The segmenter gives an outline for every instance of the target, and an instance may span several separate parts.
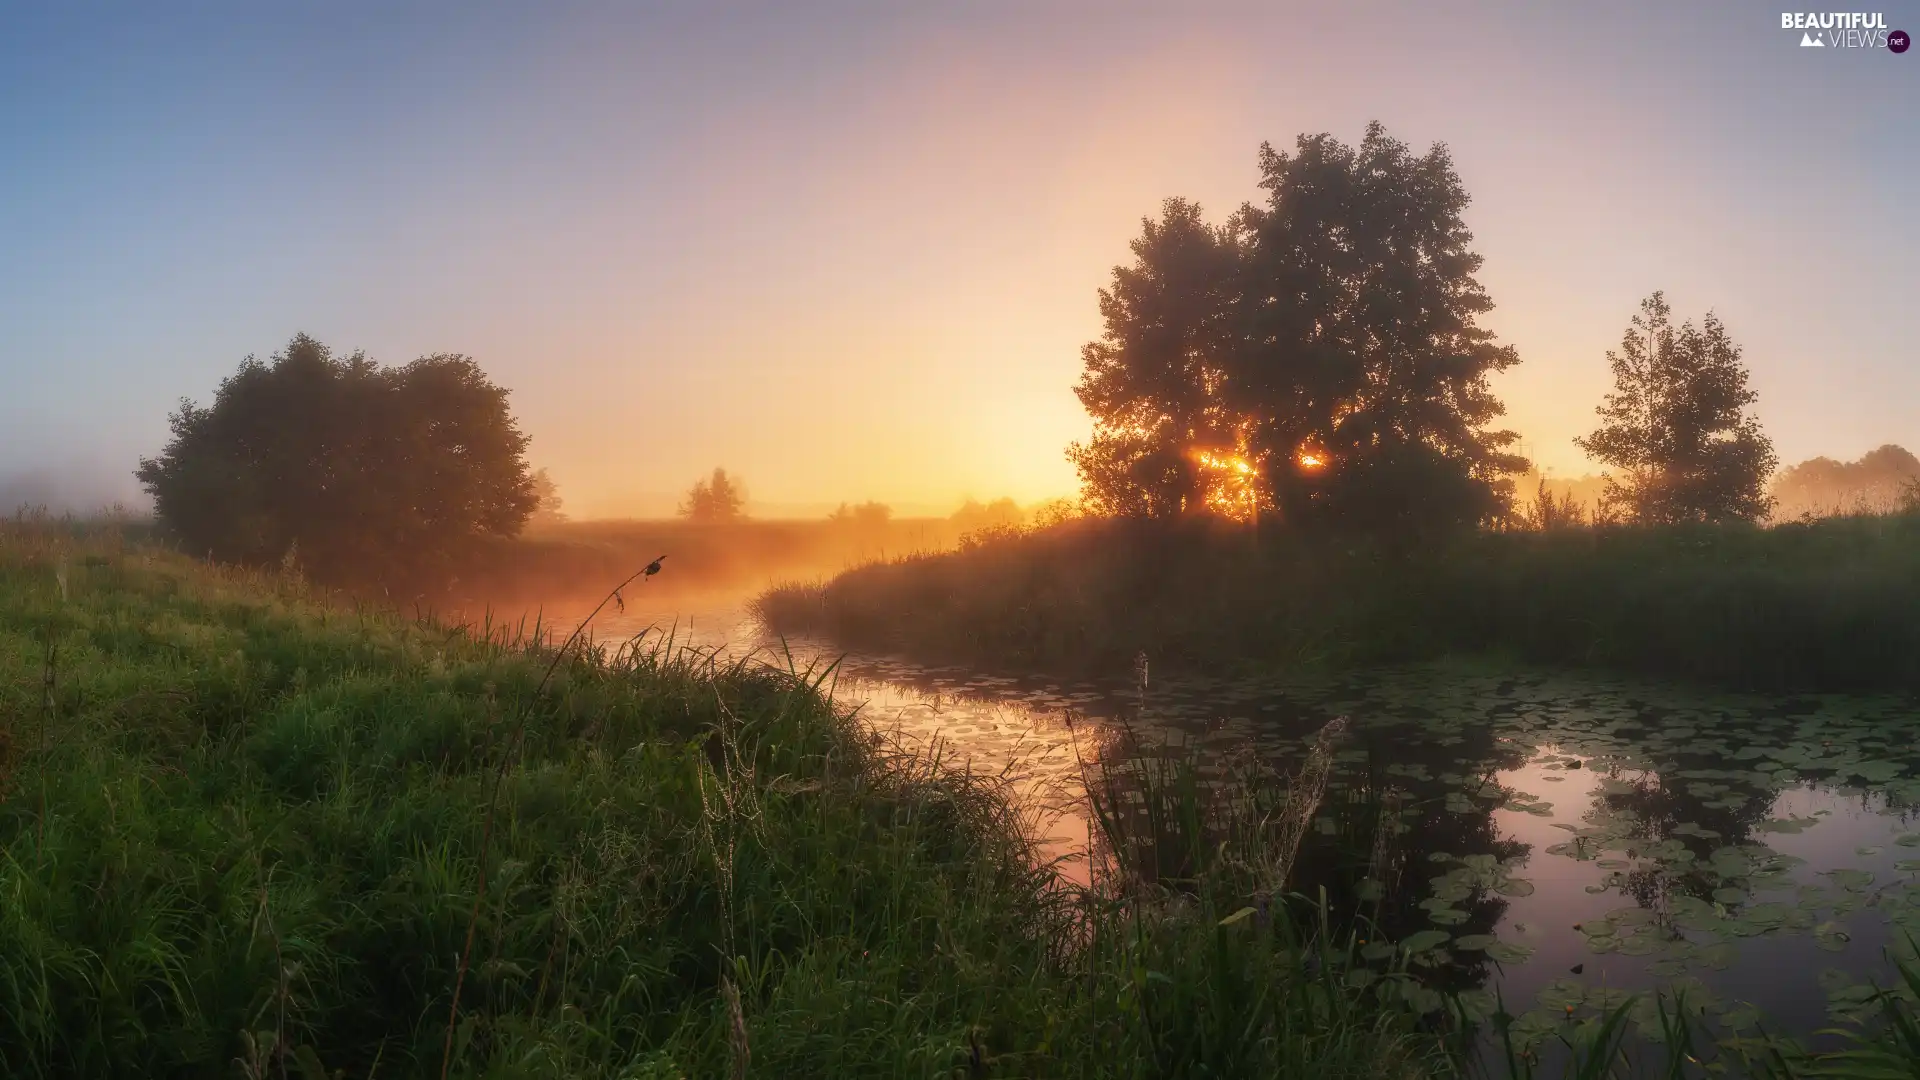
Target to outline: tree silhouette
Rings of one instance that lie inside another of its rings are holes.
[[[982,504],[977,499],[969,498],[948,519],[959,534],[986,529],[1020,526],[1025,520],[1026,515],[1011,497],[1002,497],[989,503]]]
[[[158,458],[142,459],[136,475],[155,501],[157,517],[190,551],[245,563],[296,562],[317,579],[341,582],[422,584],[487,537],[517,534],[537,502],[523,457],[527,443],[507,409],[507,391],[493,384],[470,358],[457,355],[429,355],[400,368],[381,367],[360,352],[339,360],[325,345],[301,333],[266,364],[250,356],[221,384],[210,408],[185,400],[171,418],[172,438]]]
[[[835,526],[856,531],[878,531],[884,529],[892,517],[892,508],[886,504],[871,500],[857,505],[842,502],[827,518]]]
[[[692,522],[705,523],[729,523],[743,520],[746,497],[744,486],[722,468],[716,467],[709,478],[696,481],[679,508],[680,514]]]
[[[1488,388],[1488,376],[1519,361],[1475,322],[1493,304],[1473,276],[1481,264],[1460,216],[1469,199],[1442,144],[1417,157],[1376,122],[1356,149],[1325,135],[1301,136],[1291,156],[1264,144],[1259,159],[1266,204],[1245,206],[1222,227],[1209,227],[1194,204],[1171,199],[1134,245],[1135,264],[1114,269],[1112,288],[1100,292],[1105,336],[1083,349],[1084,374],[1076,391],[1096,422],[1093,439],[1070,448],[1089,506],[1101,512],[1159,517],[1204,510],[1245,518],[1270,508],[1303,525],[1398,532],[1484,521],[1504,512],[1521,458],[1505,451],[1518,436],[1486,428],[1504,409]]]
[[[562,510],[563,500],[559,494],[557,485],[551,478],[546,468],[534,470],[530,480],[536,503],[535,509],[529,520],[529,524],[554,524],[567,521],[567,516]]]
[[[1518,519],[1525,527],[1539,531],[1549,532],[1581,527],[1587,522],[1585,512],[1573,492],[1563,490],[1557,494],[1550,490],[1546,479],[1542,477],[1537,480],[1536,492],[1530,504],[1522,508]]]
[[[1203,509],[1209,491],[1199,458],[1201,452],[1234,453],[1234,430],[1219,394],[1224,362],[1231,349],[1232,290],[1245,257],[1237,230],[1208,226],[1198,205],[1178,198],[1165,201],[1160,222],[1143,218],[1143,236],[1132,243],[1135,266],[1114,268],[1112,287],[1098,293],[1107,331],[1102,340],[1083,346],[1084,372],[1075,392],[1097,423],[1091,441],[1069,447],[1069,456],[1083,476],[1088,503],[1107,514],[1166,516]]]
[[[1757,400],[1737,346],[1711,311],[1697,328],[1691,321],[1675,329],[1664,293],[1656,292],[1645,301],[1623,337],[1620,352],[1607,352],[1616,387],[1596,410],[1603,420],[1598,430],[1574,443],[1595,459],[1622,471],[1620,475],[1608,474],[1607,500],[1633,521],[1650,524],[1701,521],[1753,520],[1766,514],[1772,503],[1764,486],[1777,461],[1770,443],[1746,408]]]

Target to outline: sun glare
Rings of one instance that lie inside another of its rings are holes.
[[[1206,502],[1209,508],[1223,516],[1238,520],[1250,520],[1255,516],[1260,500],[1257,480],[1259,472],[1255,464],[1242,455],[1203,450],[1195,450],[1192,458],[1208,475]]]

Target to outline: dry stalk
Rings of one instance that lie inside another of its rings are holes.
[[[1283,891],[1289,879],[1307,828],[1323,800],[1326,782],[1331,771],[1335,745],[1348,726],[1347,717],[1337,717],[1325,725],[1316,735],[1313,747],[1299,774],[1288,788],[1285,802],[1268,823],[1276,828],[1274,845],[1263,857],[1258,868],[1262,892],[1269,895]]]
[[[747,1029],[740,994],[732,979],[722,975],[722,990],[727,1005],[730,1024],[729,1037],[732,1080],[745,1080],[751,1055]]]

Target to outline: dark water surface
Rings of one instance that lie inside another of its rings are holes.
[[[1057,854],[1083,852],[1088,839],[1080,784],[1087,764],[1143,755],[1194,754],[1204,783],[1225,784],[1235,762],[1252,759],[1284,773],[1297,770],[1315,732],[1333,715],[1350,719],[1323,802],[1295,868],[1293,886],[1368,912],[1379,933],[1366,952],[1385,969],[1402,965],[1423,977],[1400,982],[1419,1005],[1437,1008],[1444,988],[1478,1011],[1491,1012],[1496,994],[1527,1032],[1542,1032],[1649,986],[1683,987],[1725,1033],[1747,1030],[1761,1016],[1769,1029],[1805,1036],[1860,1008],[1870,981],[1892,982],[1888,948],[1911,956],[1906,934],[1920,937],[1920,706],[1906,697],[1742,697],[1591,673],[1439,666],[1383,668],[1331,678],[1278,674],[1240,679],[1183,678],[1151,672],[1144,695],[1132,674],[1106,682],[1064,683],[839,652],[820,642],[765,639],[736,596],[636,603],[595,620],[594,635],[603,644],[670,629],[678,646],[760,657],[804,670],[838,661],[832,692],[877,729],[992,771],[1011,770]],[[585,610],[548,611],[568,630]],[[1068,859],[1065,872],[1085,880],[1085,861]]]

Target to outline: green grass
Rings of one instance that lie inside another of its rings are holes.
[[[1534,663],[1602,666],[1762,691],[1916,690],[1920,681],[1920,514],[1836,518],[1772,528],[1717,526],[1480,534],[1422,550],[1400,553],[1209,523],[1075,522],[945,554],[910,557],[858,568],[822,584],[773,589],[758,600],[760,618],[778,632],[823,634],[847,646],[898,651],[924,659],[1067,671],[1122,668],[1140,650],[1159,664],[1194,667],[1398,661],[1462,654],[1495,654]]]
[[[566,654],[540,689],[555,655],[535,638],[459,630],[318,602],[296,581],[214,567],[66,524],[17,521],[0,532],[0,1076],[910,1077],[1416,1076],[1451,1070],[1441,1039],[1387,999],[1346,985],[1333,932],[1282,917],[1219,924],[1242,903],[1236,886],[1174,892],[1157,883],[1082,893],[1040,865],[1001,783],[877,743],[803,675],[715,664],[662,648]]]

